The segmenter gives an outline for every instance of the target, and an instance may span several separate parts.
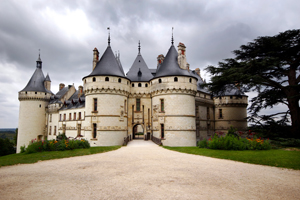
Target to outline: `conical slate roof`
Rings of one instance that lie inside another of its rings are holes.
[[[113,53],[112,48],[111,50],[110,44],[105,51],[101,58],[92,72],[92,73],[85,77],[84,78],[92,76],[115,76],[122,77],[126,78],[123,70],[121,66],[119,65],[117,60]]]
[[[178,53],[174,46],[172,44],[163,62],[159,68],[158,69],[154,78],[169,76],[186,76],[193,77],[188,71],[180,68],[178,62]]]
[[[42,68],[41,66],[42,62],[39,55],[39,57],[37,61],[37,67],[31,78],[26,86],[21,92],[23,91],[27,91],[42,92],[51,93],[52,95],[52,92],[46,89],[44,85],[45,77],[43,73]],[[47,76],[49,79],[50,80],[49,76]]]
[[[127,78],[128,78],[132,81],[136,82],[140,81],[142,82],[146,82],[153,78],[153,76],[147,65],[144,60],[142,56],[143,55],[138,54],[133,64],[129,70],[127,74]]]
[[[49,76],[49,75],[48,73],[45,79],[45,81],[47,81],[51,82],[51,80]]]

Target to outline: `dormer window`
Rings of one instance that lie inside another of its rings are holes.
[[[178,82],[178,78],[176,76],[174,79],[174,82]]]
[[[97,81],[96,80],[95,76],[94,78],[93,76],[93,82]]]
[[[105,80],[107,83],[109,81],[109,77],[106,77]]]

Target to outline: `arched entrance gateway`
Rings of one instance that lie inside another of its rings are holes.
[[[144,139],[144,128],[142,124],[137,124],[133,126],[132,135],[133,135],[133,139]]]

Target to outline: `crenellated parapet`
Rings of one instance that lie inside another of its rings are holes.
[[[214,97],[214,102],[215,106],[230,107],[247,107],[248,103],[248,97],[244,95],[245,96],[236,95],[232,95],[230,96],[226,96]]]
[[[46,101],[46,102],[50,100],[51,95],[50,93],[40,92],[23,91],[22,91],[18,93],[18,97],[19,101],[29,100],[32,101]]]

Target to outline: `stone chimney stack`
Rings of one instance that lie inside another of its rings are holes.
[[[157,60],[157,67],[161,64],[163,63],[164,59],[165,58],[163,54],[159,54],[161,55],[158,55]]]
[[[61,83],[59,85],[59,91],[65,87],[65,84]]]
[[[99,52],[96,47],[95,47],[93,51],[93,71],[95,69],[96,65],[99,60]]]
[[[201,77],[200,73],[200,69],[198,67],[197,69],[196,67],[195,72]]]
[[[80,98],[83,93],[83,86],[79,86],[78,89],[78,98]]]
[[[187,62],[186,59],[186,47],[183,43],[179,43],[178,46],[178,63],[181,69],[188,69],[188,67],[189,67]]]

